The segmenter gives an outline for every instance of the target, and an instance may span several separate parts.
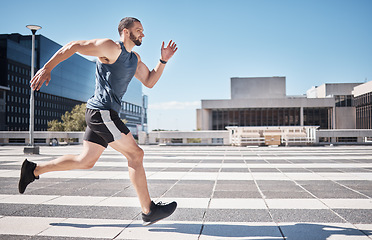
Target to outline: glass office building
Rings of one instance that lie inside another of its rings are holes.
[[[66,111],[70,111],[76,105],[85,102],[91,95],[94,90],[94,80],[95,63],[84,58],[78,55],[73,55],[72,57],[58,65],[52,72],[51,76],[52,80],[47,87],[42,87],[39,91],[35,91],[35,124],[34,129],[37,131],[47,130],[47,124],[50,120],[59,119]],[[29,83],[31,76],[31,52],[32,46],[31,35],[24,36],[19,34],[4,34],[0,35],[1,57],[1,62],[0,85],[10,89],[6,92],[5,123],[0,126],[0,130],[19,131],[27,131],[29,128],[29,108],[30,90]],[[35,72],[49,60],[49,58],[62,46],[41,35],[36,35],[35,44]]]
[[[31,76],[31,50],[32,46],[31,35],[9,34],[1,34],[0,40],[0,130],[17,131],[28,131],[29,127],[29,108],[30,90],[29,83]],[[67,111],[71,111],[74,106],[78,104],[84,103],[94,94],[95,74],[95,62],[87,59],[75,53],[73,56],[61,63],[53,69],[50,84],[46,87],[42,87],[39,92],[35,92],[35,130],[40,131],[47,130],[47,122],[59,118]],[[137,135],[137,130],[146,130],[147,117],[146,114],[147,105],[144,105],[144,97],[142,93],[142,85],[138,80],[133,79],[122,102],[122,109],[120,116],[128,120],[129,127],[133,133],[133,135]],[[35,73],[40,69],[61,46],[53,41],[41,35],[36,35],[35,48]]]

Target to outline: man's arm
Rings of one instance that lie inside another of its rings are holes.
[[[162,74],[165,67],[164,63],[159,62],[155,68],[150,72],[148,68],[141,60],[138,54],[136,53],[137,56],[139,60],[138,63],[137,69],[135,75],[135,77],[143,83],[146,87],[151,88],[156,84]],[[171,40],[166,48],[164,48],[164,42],[162,43],[161,52],[161,60],[165,61],[166,63],[172,57],[177,50],[176,44]]]
[[[93,40],[87,40],[75,41],[71,42],[64,46],[56,52],[46,64],[39,70],[31,81],[31,87],[35,90],[39,90],[45,81],[47,86],[51,78],[51,72],[55,66],[72,56],[76,52],[80,53],[84,55],[95,56],[99,58],[103,62],[108,63],[115,62],[117,58],[120,54],[121,48],[116,43],[109,39],[95,39]]]

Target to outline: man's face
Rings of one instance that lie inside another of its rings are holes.
[[[142,43],[142,39],[145,35],[143,33],[143,28],[141,23],[139,22],[134,22],[134,24],[129,30],[129,38],[134,42],[136,46],[140,46]]]

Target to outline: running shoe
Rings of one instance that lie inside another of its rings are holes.
[[[37,165],[36,163],[31,162],[26,159],[23,163],[21,169],[21,171],[19,183],[18,189],[19,187],[19,191],[22,195],[24,193],[27,186],[36,179],[39,179],[39,177],[35,177],[34,175],[34,171]]]
[[[150,209],[150,213],[146,214],[142,213],[143,225],[143,226],[147,226],[155,223],[171,215],[175,210],[177,206],[177,202],[174,202],[167,204],[160,202],[156,204],[152,201],[151,204]]]

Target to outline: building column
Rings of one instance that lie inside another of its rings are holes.
[[[302,106],[300,108],[300,126],[304,126],[304,110]]]
[[[197,126],[198,130],[212,130],[212,110],[208,109],[198,109],[197,112]]]
[[[332,129],[336,129],[336,107],[333,107],[332,110]]]

